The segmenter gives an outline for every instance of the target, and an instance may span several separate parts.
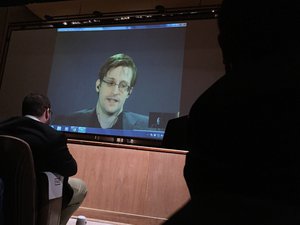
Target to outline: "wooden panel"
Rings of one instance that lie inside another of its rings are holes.
[[[171,150],[143,147],[136,147],[123,145],[105,144],[101,145],[93,143],[69,143],[69,148],[78,164],[78,172],[76,177],[83,179],[86,183],[88,187],[88,195],[80,208],[75,215],[83,214],[88,217],[96,219],[113,221],[132,224],[146,225],[156,225],[162,223],[189,199],[189,195],[187,187],[183,177],[183,169],[186,151]]]
[[[187,186],[184,179],[183,172],[183,168],[185,163],[185,159],[184,155],[176,154],[169,154],[163,153],[151,152],[150,155],[149,165],[148,184],[147,197],[146,201],[145,210],[150,216],[154,216],[158,217],[167,218],[171,215],[181,206],[189,199],[189,194]]]

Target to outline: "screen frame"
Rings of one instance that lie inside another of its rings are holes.
[[[166,9],[162,8],[153,10],[133,11],[110,13],[103,14],[98,12],[89,15],[71,16],[45,17],[48,19],[42,21],[38,21],[13,23],[8,26],[6,41],[4,45],[4,50],[1,58],[0,85],[0,91],[1,89],[4,72],[9,45],[9,41],[13,31],[23,30],[46,29],[68,28],[79,27],[112,26],[143,24],[174,22],[179,22],[192,20],[213,19],[217,18],[220,7],[219,5],[213,5],[213,6],[185,8],[178,8]],[[161,140],[150,138],[141,138],[131,137],[115,136],[99,134],[90,134],[82,133],[64,132],[68,139],[73,139],[104,142],[135,145],[155,147],[161,147]]]

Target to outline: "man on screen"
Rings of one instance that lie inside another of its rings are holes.
[[[123,107],[126,101],[130,97],[137,78],[137,70],[132,58],[124,54],[115,54],[107,59],[107,60],[101,68],[95,87],[98,94],[98,99],[95,108],[81,110],[70,115],[57,118],[54,122],[54,124],[60,124],[77,126],[98,127],[105,129],[109,128],[112,129],[126,129],[130,130],[135,129],[146,129],[148,126],[148,116],[130,112],[123,111]]]

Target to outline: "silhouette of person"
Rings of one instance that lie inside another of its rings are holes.
[[[198,98],[190,110],[188,125],[189,151],[187,155],[184,173],[191,196],[191,201],[168,220],[165,225],[175,224],[252,225],[285,225],[300,224],[300,137],[300,53],[298,28],[299,24],[300,7],[297,1],[283,1],[279,3],[268,0],[258,1],[223,0],[218,19],[219,25],[219,41],[222,51],[226,74],[212,85],[209,89]]]

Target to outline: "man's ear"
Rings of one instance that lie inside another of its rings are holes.
[[[50,114],[49,109],[46,109],[44,113],[44,117],[47,121],[50,116]]]
[[[48,107],[44,112],[42,116],[42,120],[41,120],[43,123],[50,124],[51,114],[50,110]]]
[[[133,88],[134,87],[130,87],[130,89],[129,89],[127,98],[131,95]]]
[[[99,93],[100,89],[100,85],[101,83],[100,79],[97,79],[95,89],[96,87],[96,92]]]

